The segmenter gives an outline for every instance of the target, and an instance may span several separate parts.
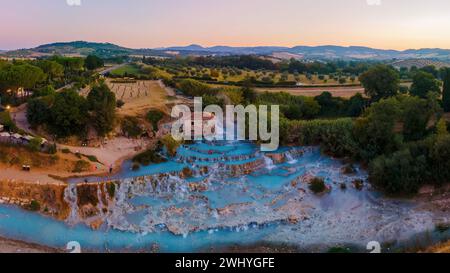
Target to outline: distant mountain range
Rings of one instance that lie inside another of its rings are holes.
[[[366,47],[352,46],[348,47],[328,45],[329,46],[314,46],[278,47],[265,46],[257,47],[229,47],[225,46],[205,47],[197,45],[191,45],[184,47],[171,47],[158,50],[173,51],[177,51],[181,54],[213,54],[217,55],[236,54],[247,54],[266,55],[281,58],[283,58],[283,53],[287,58],[310,59],[363,59],[384,60],[397,59],[401,60],[408,59],[423,59],[450,60],[450,49],[411,49],[402,51],[392,50],[377,49]]]
[[[76,42],[56,43],[43,45],[30,49],[22,49],[0,53],[4,56],[11,57],[38,57],[58,54],[72,56],[85,56],[90,54],[94,54],[103,57],[110,57],[123,55],[152,56],[197,55],[260,55],[277,59],[288,59],[292,58],[301,59],[328,60],[334,59],[355,60],[390,60],[427,59],[446,62],[450,60],[450,50],[436,48],[403,50],[405,51],[377,49],[366,47],[352,46],[348,47],[328,45],[326,46],[307,46],[285,47],[268,46],[250,47],[235,47],[225,46],[203,47],[199,45],[195,45],[150,49],[133,49],[124,47],[109,43],[96,43],[81,41]]]

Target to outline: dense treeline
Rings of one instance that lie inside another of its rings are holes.
[[[433,183],[440,184],[450,181],[449,163],[450,149],[450,138],[447,132],[445,120],[439,118],[440,112],[439,105],[432,98],[426,99],[405,95],[398,95],[375,103],[365,110],[362,116],[354,120],[349,118],[330,120],[296,120],[282,119],[280,130],[281,141],[285,144],[306,145],[321,145],[325,153],[340,157],[348,157],[361,162],[369,166],[370,181],[391,193],[408,193],[417,191],[419,187],[425,183]]]
[[[280,105],[280,109],[283,116],[291,120],[302,119],[312,119],[322,117],[356,117],[360,115],[364,109],[369,103],[368,99],[364,98],[361,94],[357,94],[349,99],[333,97],[328,91],[314,98],[301,96],[296,96],[281,92],[277,93],[265,92],[257,95],[249,85],[242,88],[214,88],[207,84],[191,79],[186,79],[177,83],[176,87],[187,96],[194,97],[202,97],[204,105],[217,104],[217,105],[234,104]]]
[[[53,56],[49,58],[34,60],[30,60],[0,61],[0,96],[2,104],[11,104],[16,105],[25,102],[31,94],[35,97],[48,94],[51,90],[58,89],[72,82],[75,88],[81,88],[91,83],[95,80],[93,70],[103,66],[104,64],[103,60],[95,56],[88,56],[86,59],[80,58],[57,56]]]
[[[35,127],[42,126],[57,138],[63,138],[75,135],[81,137],[86,136],[88,126],[91,125],[96,129],[98,135],[104,136],[114,128],[116,115],[115,117],[116,100],[115,96],[103,82],[101,84],[93,86],[92,90],[87,98],[80,96],[75,90],[71,89],[63,90],[62,92],[54,93],[44,97],[34,98],[29,101],[27,111],[27,117],[31,126]]]
[[[166,59],[144,58],[142,62],[152,65],[160,65],[170,67],[185,66],[183,67],[200,66],[212,68],[217,68],[232,67],[241,69],[260,70],[270,70],[275,71],[305,74],[324,74],[343,73],[355,75],[358,75],[368,70],[372,65],[378,63],[369,61],[365,62],[361,61],[332,61],[326,62],[312,61],[303,61],[294,59],[281,61],[282,62],[274,62],[268,59],[261,58],[261,56],[244,55],[240,56],[227,56],[221,57],[211,56],[207,56]]]

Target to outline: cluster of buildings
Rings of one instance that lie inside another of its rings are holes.
[[[18,145],[28,145],[34,137],[29,135],[23,135],[16,133],[12,133],[4,131],[4,127],[1,123],[0,126],[0,143],[4,143]],[[49,144],[47,140],[42,138],[41,145],[43,149]]]

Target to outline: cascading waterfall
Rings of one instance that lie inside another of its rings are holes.
[[[287,160],[288,164],[295,164],[299,161],[295,159],[294,158],[291,153],[292,152],[287,152],[286,151],[285,156]]]
[[[242,238],[228,233],[239,231],[246,237],[262,233],[274,226],[281,232],[266,238],[278,242],[294,242],[323,243],[317,234],[330,234],[347,242],[358,239],[397,238],[396,230],[404,231],[404,220],[411,215],[411,208],[395,210],[400,204],[392,204],[393,210],[387,212],[381,204],[365,197],[370,194],[366,187],[361,191],[354,190],[351,183],[356,179],[366,180],[367,174],[358,167],[355,174],[346,175],[341,172],[343,164],[336,160],[321,155],[319,148],[284,148],[278,153],[264,154],[255,146],[250,143],[229,143],[225,141],[211,143],[199,142],[180,148],[177,158],[168,158],[168,162],[142,167],[139,173],[145,176],[133,177],[134,172],[128,169],[120,174],[123,178],[117,178],[115,195],[106,199],[101,198],[107,190],[106,184],[101,184],[104,188],[97,187],[97,195],[99,200],[97,209],[108,208],[108,212],[99,215],[104,221],[107,233],[117,231],[138,236],[150,236],[154,238],[173,238],[173,234],[189,242],[191,236],[197,238],[204,232],[210,236],[220,236],[222,231],[228,232],[226,236],[240,238],[235,242],[240,242]],[[75,184],[70,184],[66,191],[65,199],[72,209],[67,222],[72,225],[81,222],[77,207],[77,192]],[[309,178],[321,176],[333,191],[319,198],[310,193],[308,189]],[[432,218],[417,214],[413,223],[407,223],[415,231],[424,229],[425,224],[429,225]],[[342,183],[346,184],[348,189],[343,192],[338,185]],[[192,173],[188,176],[184,171],[187,167]],[[205,241],[215,241],[214,237]],[[383,225],[392,227],[382,229]],[[374,231],[381,230],[381,234]],[[382,219],[376,221],[370,219]]]
[[[77,198],[77,189],[76,184],[72,183],[69,183],[66,189],[65,188],[64,200],[69,204],[70,212],[68,217],[66,221],[69,225],[74,225],[78,223],[79,221],[78,209]]]
[[[268,156],[264,156],[265,168],[270,171],[276,168],[276,165],[275,165],[273,160],[269,157]]]

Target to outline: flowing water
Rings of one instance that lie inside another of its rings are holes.
[[[93,230],[83,224],[76,211],[76,184],[86,179],[74,179],[66,191],[65,200],[72,206],[72,213],[66,223],[8,206],[0,206],[0,236],[62,248],[70,241],[78,241],[82,247],[96,251],[119,250],[146,250],[155,249],[165,252],[192,252],[229,246],[234,244],[245,245],[262,243],[275,244],[286,244],[306,248],[318,245],[329,247],[338,244],[355,244],[363,247],[371,241],[389,242],[407,240],[413,235],[434,229],[436,222],[449,221],[449,215],[439,215],[433,212],[421,209],[419,205],[411,201],[391,200],[370,189],[365,171],[357,167],[355,173],[347,175],[342,172],[343,164],[338,160],[322,155],[318,148],[310,147],[282,148],[272,153],[262,153],[256,145],[244,142],[200,142],[180,147],[177,156],[164,163],[147,166],[135,171],[131,171],[131,162],[126,162],[121,172],[113,177],[106,178],[90,177],[88,181],[100,181],[108,179],[119,181],[114,199],[108,213],[103,213],[104,225],[98,230]],[[329,192],[319,195],[312,194],[308,188],[308,181],[314,177],[323,177]],[[356,180],[365,181],[363,190],[356,189],[352,183]],[[181,178],[180,173],[188,168],[192,171],[188,178]]]

